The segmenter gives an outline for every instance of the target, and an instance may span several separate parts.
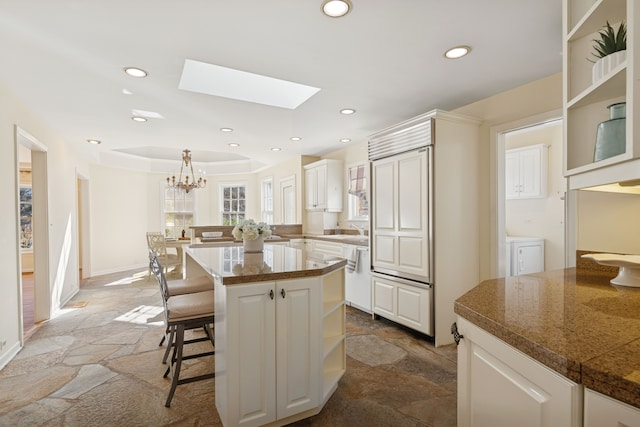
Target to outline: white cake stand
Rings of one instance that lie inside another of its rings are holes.
[[[594,253],[592,254],[586,254],[582,255],[582,258],[590,259],[602,265],[619,267],[619,272],[617,276],[609,282],[613,283],[611,284],[630,287],[640,287],[640,255],[626,255],[602,253]]]

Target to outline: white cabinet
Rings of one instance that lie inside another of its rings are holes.
[[[338,160],[325,159],[304,166],[305,172],[305,202],[306,210],[311,211],[340,212],[343,210],[343,162]]]
[[[580,426],[582,421],[581,386],[556,373],[538,362],[462,318],[458,317],[457,326],[463,337],[457,350],[458,358],[458,426],[527,427],[557,426],[570,427]]]
[[[316,252],[328,255],[333,255],[339,257],[344,257],[344,244],[320,240],[309,240],[310,244],[310,251]]]
[[[317,413],[333,392],[346,367],[344,309],[344,270],[338,270],[321,277],[304,278],[226,286],[216,283],[216,314],[215,337],[218,351],[216,355],[216,406],[224,426],[258,426],[281,420],[291,422]]]
[[[345,257],[349,259],[356,256],[358,257],[358,262],[357,269],[351,272],[348,269],[345,274],[345,299],[349,305],[364,311],[368,313],[372,313],[372,285],[370,277],[370,271],[369,248],[365,246],[346,244],[344,248],[345,252]]]
[[[640,409],[614,399],[591,390],[585,388],[584,399],[584,427],[609,427],[640,426]]]
[[[547,177],[548,147],[544,143],[531,146],[507,150],[505,154],[505,172],[506,190],[505,194],[507,199],[522,199],[541,198],[546,197]]]
[[[432,306],[432,288],[411,285],[401,279],[387,278],[375,274],[371,274],[372,302],[372,310],[374,314],[381,316],[429,335],[433,335]]]
[[[544,272],[544,261],[545,251],[543,238],[527,237],[507,237],[506,276],[515,276],[540,272]]]
[[[563,39],[563,77],[565,132],[564,139],[565,145],[564,156],[565,160],[564,173],[568,178],[569,189],[574,189],[639,178],[640,158],[640,129],[637,125],[640,121],[640,109],[634,107],[640,96],[640,85],[638,79],[640,63],[640,32],[635,28],[640,21],[640,11],[635,0],[564,0]],[[614,67],[611,71],[595,83],[592,78],[593,64],[587,59],[593,59],[593,40],[598,38],[598,33],[608,22],[617,30],[621,21],[625,21],[627,28],[627,60]],[[594,162],[594,151],[598,124],[609,119],[608,106],[617,102],[627,102],[626,139],[625,152],[610,158]]]

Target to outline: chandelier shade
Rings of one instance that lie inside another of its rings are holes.
[[[182,189],[187,193],[194,189],[206,187],[206,180],[201,177],[196,180],[191,159],[191,152],[188,148],[182,151],[182,159],[179,177],[177,181],[175,175],[171,177],[166,178],[168,187]],[[186,166],[186,173],[184,170]],[[184,175],[184,182],[183,179],[183,173]]]

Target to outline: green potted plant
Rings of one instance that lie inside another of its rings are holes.
[[[621,21],[617,33],[608,21],[605,26],[598,32],[599,38],[593,40],[594,44],[593,47],[595,52],[591,54],[597,59],[594,61],[592,76],[592,82],[594,84],[607,74],[614,68],[626,60],[626,49],[627,29],[624,21]]]

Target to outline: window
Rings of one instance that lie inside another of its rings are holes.
[[[273,182],[272,178],[267,178],[262,181],[261,190],[261,220],[268,224],[273,224]]]
[[[221,202],[222,209],[222,225],[235,225],[240,221],[245,219],[246,200],[245,191],[245,185],[221,185],[222,203]]]
[[[195,204],[195,192],[191,191],[188,193],[181,189],[168,187],[163,183],[163,220],[165,237],[170,238],[177,238],[182,236],[182,231],[189,232],[189,227],[194,224]]]
[[[351,220],[368,220],[369,204],[368,206],[367,191],[366,186],[367,182],[366,169],[367,169],[366,164],[359,164],[348,167],[348,196],[349,218]]]

